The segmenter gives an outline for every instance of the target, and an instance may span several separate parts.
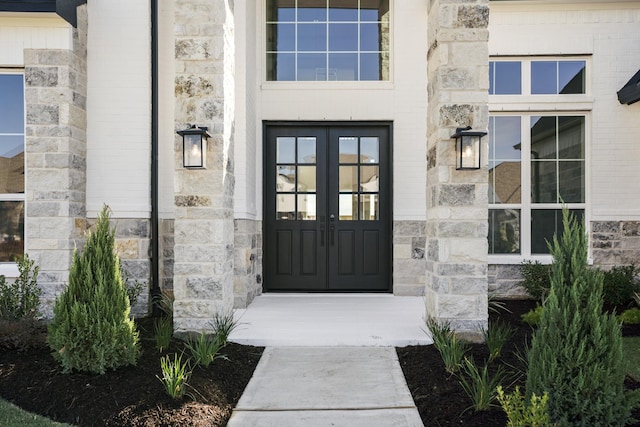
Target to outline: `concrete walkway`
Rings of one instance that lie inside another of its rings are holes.
[[[236,318],[241,325],[230,335],[230,340],[237,343],[267,347],[228,424],[229,427],[323,427],[334,426],[357,427],[422,427],[422,423],[403,376],[394,347],[401,346],[432,343],[424,324],[424,302],[422,297],[397,297],[387,294],[267,294],[257,297],[246,310],[236,310]]]
[[[337,426],[360,427],[423,427],[422,423],[403,376],[394,347],[268,347],[265,351],[229,422],[227,427],[284,427],[295,426],[314,427]]]

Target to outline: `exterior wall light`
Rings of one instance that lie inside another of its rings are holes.
[[[212,136],[207,133],[208,127],[197,127],[193,125],[188,129],[176,132],[183,138],[183,168],[206,168],[207,137],[208,138]]]
[[[455,139],[456,161],[456,170],[476,170],[481,168],[481,158],[480,154],[482,137],[488,134],[485,132],[475,131],[471,131],[471,125],[464,128],[456,128],[456,132],[450,137]]]

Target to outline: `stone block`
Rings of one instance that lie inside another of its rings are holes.
[[[186,297],[190,299],[209,300],[218,300],[223,298],[223,283],[210,277],[187,277],[186,282]]]
[[[59,124],[59,106],[55,105],[31,104],[33,105],[27,105],[27,116],[26,116],[28,124]]]
[[[139,250],[138,240],[130,239],[116,239],[115,243],[116,247],[116,251],[121,259],[136,259],[140,257]]]
[[[622,232],[623,236],[627,237],[636,236],[640,236],[640,222],[622,222]]]
[[[445,184],[440,186],[438,200],[438,205],[451,206],[470,206],[475,204],[475,184],[463,184],[455,185]]]
[[[463,295],[468,295],[466,294],[474,295],[487,294],[488,286],[486,277],[452,277],[450,283],[450,291],[452,294]]]
[[[58,67],[25,67],[25,85],[28,87],[54,87],[58,85]]]

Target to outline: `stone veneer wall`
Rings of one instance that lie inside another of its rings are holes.
[[[203,331],[211,328],[211,319],[216,312],[229,312],[234,305],[233,284],[234,234],[233,213],[233,191],[234,187],[233,166],[234,104],[234,83],[235,50],[233,0],[175,0],[174,7],[175,71],[175,131],[186,129],[191,125],[208,126],[210,135],[206,155],[206,169],[186,169],[182,167],[182,139],[175,135],[175,171],[174,176],[175,200],[173,288],[174,298],[174,326],[176,332]]]
[[[591,254],[594,264],[606,269],[616,266],[634,264],[640,267],[640,221],[591,221]]]
[[[161,219],[159,223],[159,279],[161,291],[167,292],[173,296],[174,253],[174,219]]]
[[[487,243],[488,181],[486,164],[479,170],[455,171],[454,143],[449,136],[455,132],[455,128],[470,125],[475,130],[486,130],[488,125],[488,27],[489,13],[488,0],[430,0],[428,11],[428,39],[429,47],[427,59],[428,92],[427,141],[427,189],[426,264],[427,268],[425,298],[427,315],[443,321],[449,321],[456,330],[462,333],[476,334],[480,326],[486,326],[488,318],[487,287]],[[482,149],[487,153],[486,137]]]
[[[520,264],[490,264],[488,267],[488,291],[491,296],[502,299],[516,299],[529,298],[525,289],[521,286],[522,276],[520,272]]]
[[[253,300],[258,295],[262,294],[262,225],[261,221],[245,219],[234,219],[234,276],[233,280],[234,286],[234,308],[246,308]]]
[[[150,275],[150,219],[136,219],[110,218],[110,227],[115,230],[115,240],[116,248],[120,261],[121,270],[127,286],[132,286],[136,281],[142,284],[142,289],[137,301],[136,305],[131,307],[131,313],[136,316],[145,316],[150,313],[149,296],[150,293],[149,286],[151,280]],[[97,220],[95,219],[89,219],[86,224],[90,227],[94,226]]]
[[[87,6],[83,5],[77,10],[78,26],[72,30],[72,50],[58,50],[48,49],[24,50],[26,118],[26,222],[27,244],[26,251],[40,267],[38,282],[43,291],[42,302],[44,315],[50,318],[54,301],[66,285],[74,247],[81,242],[86,226],[86,131],[87,31],[88,27]]]
[[[426,242],[425,231],[426,225],[425,221],[394,221],[393,226],[393,291],[394,295],[403,296],[420,296],[424,295],[425,287],[425,273],[426,269],[425,252],[425,246]]]

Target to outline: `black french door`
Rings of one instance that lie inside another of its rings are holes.
[[[287,124],[265,124],[264,251],[263,255],[264,287],[266,291],[391,291],[391,241],[390,124],[357,125],[349,124],[316,125]]]

